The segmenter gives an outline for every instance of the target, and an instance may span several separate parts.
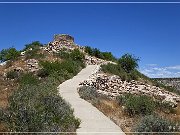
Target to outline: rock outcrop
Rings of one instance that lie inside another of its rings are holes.
[[[109,97],[114,98],[125,93],[129,93],[137,95],[146,95],[163,102],[167,102],[171,103],[171,104],[174,108],[180,100],[180,96],[155,86],[150,85],[142,82],[133,80],[129,82],[125,81],[122,81],[120,77],[115,75],[109,75],[109,76],[103,73],[98,73],[98,72],[100,68],[96,68],[98,69],[86,80],[81,83],[80,82],[80,86],[90,86],[96,88],[98,93],[105,95]]]
[[[35,72],[39,70],[40,68],[38,62],[38,60],[34,59],[29,59],[26,61],[27,65],[27,70],[30,72]]]

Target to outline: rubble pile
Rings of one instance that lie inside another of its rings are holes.
[[[85,64],[88,65],[99,65],[105,62],[105,60],[100,59],[93,56],[85,55],[85,62],[86,60]]]
[[[35,72],[39,70],[40,68],[39,67],[38,60],[34,59],[29,59],[26,61],[27,65],[27,70],[31,72]]]
[[[86,80],[81,83],[80,82],[80,86],[90,86],[96,88],[98,93],[105,95],[109,97],[114,98],[125,93],[129,93],[137,95],[145,95],[153,97],[155,99],[159,100],[163,102],[167,102],[171,103],[171,104],[174,108],[180,100],[180,97],[177,95],[155,86],[152,86],[148,84],[138,81],[133,80],[129,82],[125,81],[122,81],[120,77],[115,75],[111,76],[107,76],[106,74],[102,73],[97,73],[97,72],[92,75]]]

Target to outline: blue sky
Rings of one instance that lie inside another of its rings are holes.
[[[180,48],[180,3],[178,4],[0,4],[0,49],[7,48],[13,46],[19,49],[23,49],[24,45],[33,41],[39,41],[43,43],[47,43],[52,40],[54,34],[63,33],[69,34],[75,37],[75,43],[82,45],[87,45],[98,48],[103,51],[110,51],[117,57],[119,57],[126,53],[131,53],[141,58],[139,70],[150,77],[180,77],[180,60],[179,62],[180,54],[179,52]]]

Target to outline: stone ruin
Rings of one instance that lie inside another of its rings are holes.
[[[72,36],[65,34],[56,34],[58,35],[54,35],[54,43],[55,41],[60,42],[69,42],[74,43],[74,38]]]
[[[51,52],[57,52],[63,49],[72,50],[76,48],[80,48],[76,45],[75,46],[74,39],[72,36],[65,34],[56,34],[55,36],[54,34],[54,38],[53,41],[48,43],[48,45],[45,49],[46,51]]]

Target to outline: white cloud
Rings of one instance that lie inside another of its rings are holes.
[[[180,65],[175,65],[177,66],[171,66],[165,68],[169,69],[180,70]]]
[[[165,78],[176,77],[180,77],[180,65],[172,66],[164,67],[160,67],[156,64],[147,64],[146,66],[140,69],[141,72],[147,76],[153,78]]]
[[[147,66],[153,66],[151,67],[156,66],[157,66],[157,64],[147,64]]]

